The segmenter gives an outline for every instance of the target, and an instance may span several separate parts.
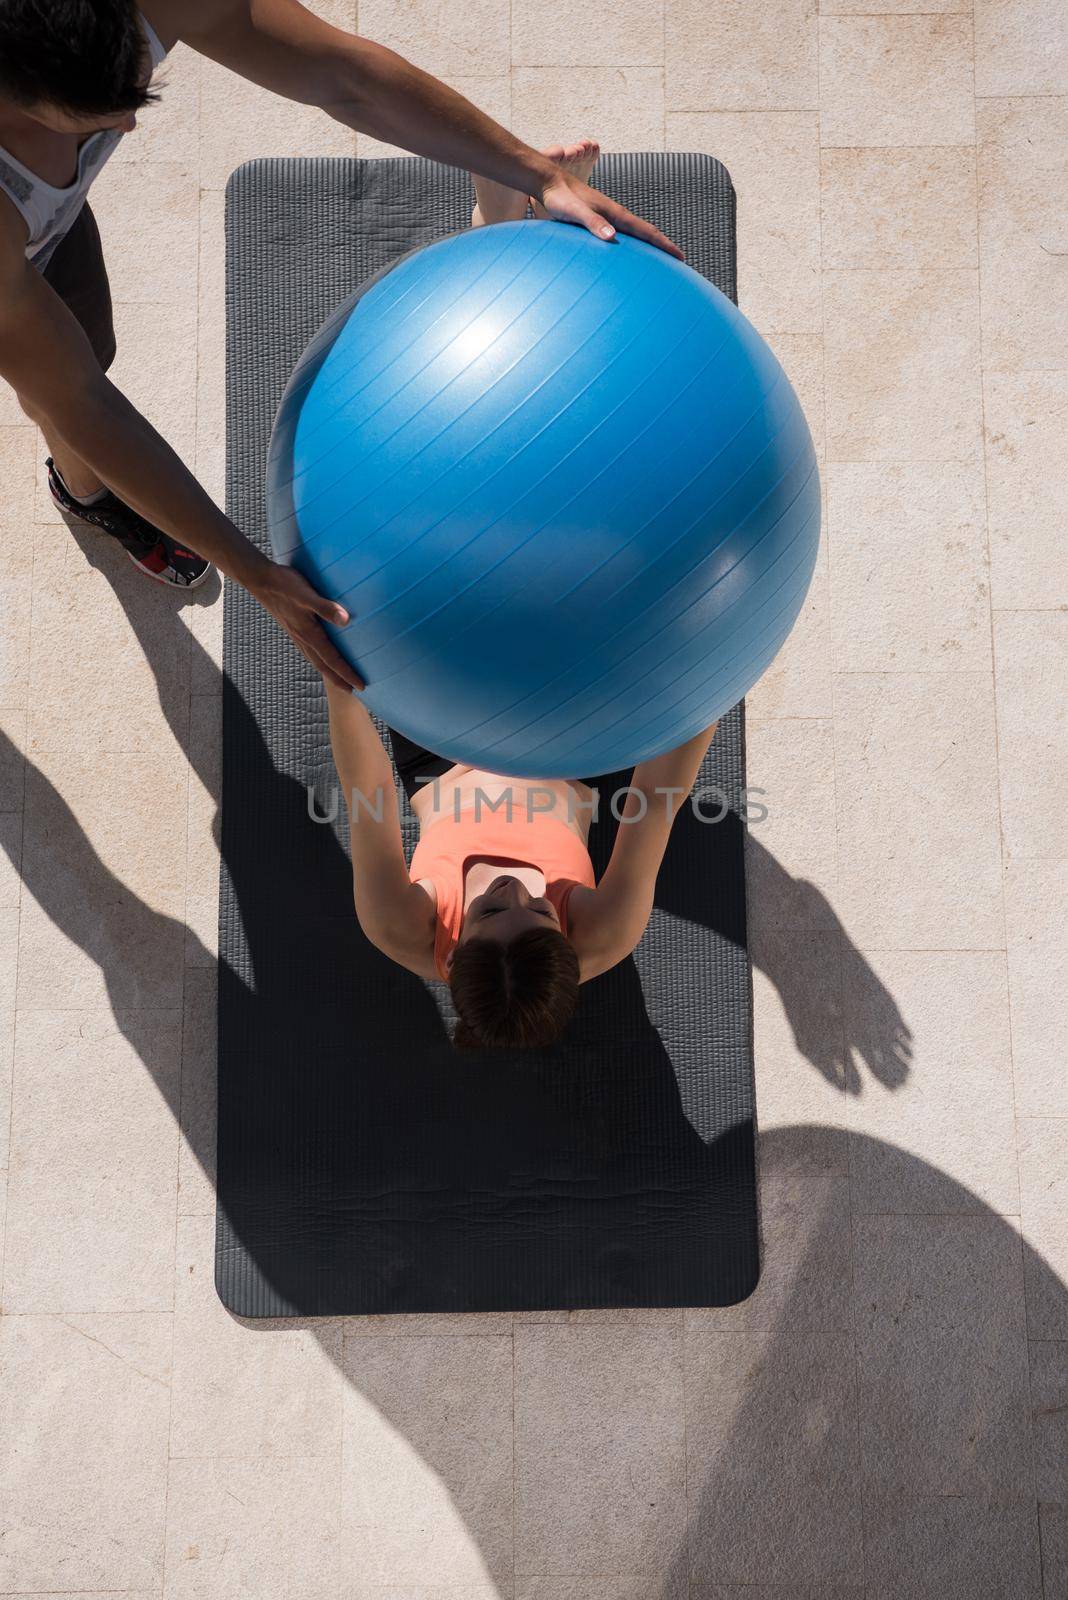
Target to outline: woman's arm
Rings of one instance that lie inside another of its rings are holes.
[[[581,961],[583,982],[614,966],[634,949],[645,931],[652,909],[657,876],[666,848],[675,816],[691,790],[717,725],[713,723],[685,744],[635,767],[609,864],[595,891],[580,896],[574,891],[569,907],[569,928]]]
[[[326,681],[332,750],[349,812],[355,910],[362,929],[374,945],[403,964],[433,948],[435,912],[426,893],[411,882],[404,857],[393,766],[371,718],[360,699]]]

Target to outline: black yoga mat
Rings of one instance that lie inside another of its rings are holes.
[[[743,870],[744,745],[741,707],[724,719],[698,780],[709,792],[680,812],[661,873],[651,923],[633,957],[585,987],[567,1039],[553,1051],[457,1054],[447,1040],[453,1017],[446,985],[418,980],[365,941],[353,913],[344,813],[331,760],[321,681],[242,588],[226,585],[219,1018],[217,1288],[226,1306],[244,1316],[732,1304],[750,1293],[758,1275],[749,968]],[[469,225],[473,196],[468,175],[418,157],[381,160],[259,160],[237,169],[227,187],[227,499],[229,515],[265,550],[264,470],[271,423],[289,372],[318,325],[359,283],[408,250]],[[734,297],[734,194],[724,168],[705,155],[637,154],[602,158],[594,183],[677,240],[693,266]],[[617,824],[606,801],[628,774],[600,778],[602,809],[589,841],[598,876],[608,861]],[[404,801],[405,846],[410,856],[416,832]]]

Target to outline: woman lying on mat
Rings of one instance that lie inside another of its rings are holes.
[[[609,866],[597,885],[586,842],[597,799],[583,781],[518,779],[450,762],[390,730],[394,758],[421,833],[410,868],[405,865],[393,766],[365,706],[326,677],[334,758],[349,808],[355,906],[362,929],[375,946],[415,974],[448,982],[460,1021],[453,1040],[459,1047],[548,1045],[561,1035],[575,1008],[578,986],[628,957],[643,934],[652,908],[655,883],[676,812],[691,788],[714,731],[714,724],[683,746],[635,768]],[[525,194],[472,175],[477,199],[471,226],[521,219],[530,203],[539,218],[546,212]],[[596,141],[585,139],[544,152],[585,183],[600,153]]]
[[[597,796],[584,781],[511,778],[447,761],[390,730],[396,764],[421,832],[409,869],[405,863],[393,766],[367,709],[357,697],[327,682],[331,737],[336,766],[349,808],[355,908],[363,932],[378,949],[421,977],[447,981],[460,1020],[453,1040],[458,1047],[547,1045],[560,1037],[576,1005],[578,986],[624,960],[639,942],[651,914],[656,880],[676,813],[692,787],[715,729],[714,724],[679,748],[636,766],[623,807],[615,803],[620,822],[609,866],[597,884],[586,842]]]

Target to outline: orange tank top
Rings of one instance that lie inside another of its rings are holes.
[[[439,818],[426,827],[412,856],[409,875],[413,883],[423,878],[433,882],[436,896],[435,962],[440,978],[449,981],[445,961],[458,940],[464,916],[464,879],[470,860],[501,858],[540,869],[546,881],[546,896],[559,915],[562,933],[567,934],[567,903],[576,884],[594,888],[596,883],[589,851],[571,826],[542,812],[529,817],[519,807],[510,821],[505,811],[484,811],[478,817],[471,809]]]

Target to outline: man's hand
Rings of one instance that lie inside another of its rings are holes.
[[[584,226],[599,237],[611,239],[617,229],[642,239],[681,260],[685,259],[683,252],[652,224],[632,214],[625,208],[563,169],[556,167],[554,175],[548,179],[537,197],[551,217],[557,220]]]
[[[320,624],[320,618],[342,627],[350,620],[343,606],[320,597],[302,575],[293,568],[270,562],[262,573],[245,585],[279,623],[305,657],[326,680],[345,690],[361,690],[366,686],[333,645]]]

